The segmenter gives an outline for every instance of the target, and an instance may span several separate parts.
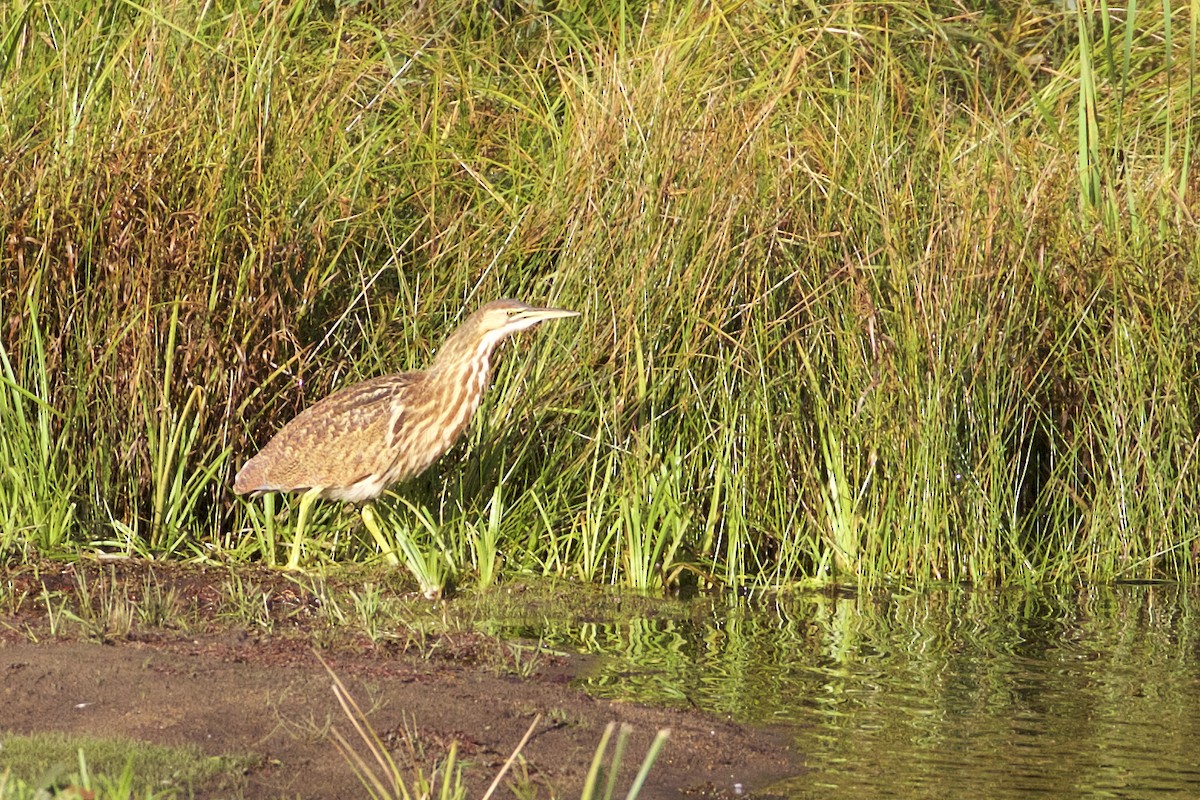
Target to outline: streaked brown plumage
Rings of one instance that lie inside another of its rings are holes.
[[[329,395],[291,420],[236,474],[235,493],[305,492],[289,567],[297,567],[302,526],[309,506],[317,497],[354,502],[374,501],[388,486],[414,477],[428,468],[457,441],[477,409],[491,378],[491,358],[497,346],[510,335],[546,320],[575,316],[579,312],[533,307],[515,300],[496,300],[478,309],[448,338],[428,369],[383,376],[357,383]],[[362,516],[386,555],[395,560],[366,507]]]

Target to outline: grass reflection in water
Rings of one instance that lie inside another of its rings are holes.
[[[775,788],[784,796],[807,798],[860,789],[875,797],[958,796],[970,786],[990,797],[1075,796],[1155,790],[1200,793],[1191,745],[1200,733],[1200,698],[1194,668],[1198,626],[1193,610],[1194,592],[1174,584],[1075,588],[1061,593],[997,592],[956,588],[834,597],[817,594],[768,600],[697,599],[663,613],[624,619],[547,621],[536,631],[545,643],[598,656],[584,685],[596,695],[695,706],[751,723],[783,723],[793,726],[796,744],[811,772]]]

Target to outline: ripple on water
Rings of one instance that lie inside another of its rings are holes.
[[[600,655],[584,685],[597,695],[695,706],[748,722],[789,723],[808,772],[775,788],[783,796],[806,798],[853,792],[862,797],[913,798],[1144,797],[1158,793],[1200,798],[1200,772],[1195,743],[1200,741],[1200,627],[1192,610],[1195,594],[1175,585],[1081,588],[1065,594],[973,591],[955,588],[927,592],[849,597],[803,596],[766,602],[694,600],[687,614],[666,619],[633,618],[595,624],[549,619],[534,633],[549,645]]]

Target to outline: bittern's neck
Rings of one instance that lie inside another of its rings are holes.
[[[440,350],[433,363],[426,371],[428,385],[439,406],[439,420],[435,430],[439,431],[438,447],[443,451],[456,441],[479,406],[483,395],[491,380],[491,359],[493,352],[504,336],[498,332],[491,332],[481,337],[453,335]]]
[[[479,386],[480,392],[487,387],[490,380],[492,355],[497,347],[506,336],[503,331],[489,331],[481,336],[472,331],[465,331],[460,329],[449,338],[438,352],[427,372],[436,379],[460,384],[473,383]]]

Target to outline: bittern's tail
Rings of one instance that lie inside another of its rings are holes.
[[[235,478],[233,489],[236,494],[242,495],[260,492],[271,491],[270,487],[266,484],[261,465],[256,458],[252,458],[240,469]]]

